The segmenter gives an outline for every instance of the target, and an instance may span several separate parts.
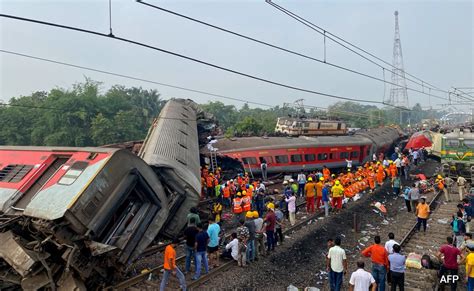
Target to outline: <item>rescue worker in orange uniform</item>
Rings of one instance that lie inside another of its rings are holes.
[[[367,179],[368,177],[369,186],[372,192],[375,188],[375,174],[373,170],[373,167],[370,167],[369,170],[370,170],[368,174],[368,175]]]
[[[394,161],[390,161],[389,170],[391,178],[391,183],[393,187],[393,182],[398,174],[398,170],[395,164],[395,163],[392,162]]]
[[[225,208],[229,208],[231,204],[230,202],[231,192],[231,183],[229,182],[227,182],[226,185],[223,190],[223,203],[222,203]]]
[[[212,173],[209,173],[209,174],[206,179],[207,193],[207,198],[209,198],[214,197],[215,191],[215,186],[217,186],[217,180]]]
[[[240,222],[244,218],[243,214],[242,201],[241,195],[242,196],[241,192],[237,192],[236,196],[233,200],[233,207],[234,221],[236,222]]]
[[[323,168],[322,173],[325,181],[328,181],[331,175],[331,173],[329,169],[325,166],[323,166]]]
[[[317,182],[315,186],[316,188],[316,209],[320,209],[323,203],[322,202],[322,190],[324,186],[323,181],[324,183],[324,178],[322,177],[320,177],[318,182]]]
[[[377,175],[376,176],[377,182],[380,186],[383,185],[383,181],[385,177],[385,172],[383,166],[379,164],[377,171]]]
[[[306,209],[308,213],[313,213],[315,212],[314,203],[316,192],[316,186],[311,177],[309,177],[304,189],[305,194],[307,203],[306,204]]]
[[[440,175],[438,175],[435,181],[436,185],[436,187],[439,191],[443,191],[444,193],[446,202],[450,202],[449,195],[447,188],[445,186],[445,182],[442,176]]]
[[[246,213],[249,211],[251,211],[251,202],[250,193],[246,191],[243,191],[242,194],[242,202],[241,204],[243,212],[243,216],[245,217]]]

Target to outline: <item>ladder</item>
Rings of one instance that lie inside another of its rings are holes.
[[[217,152],[212,150],[210,152],[210,157],[211,171],[214,172],[216,171],[218,166],[217,163]]]

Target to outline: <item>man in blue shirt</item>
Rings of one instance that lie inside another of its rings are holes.
[[[404,290],[404,281],[405,265],[406,257],[400,254],[401,247],[396,243],[393,247],[393,253],[388,256],[390,264],[391,278],[391,290],[395,291],[398,285],[399,290]]]
[[[325,216],[327,217],[329,214],[329,206],[330,192],[330,188],[329,184],[326,183],[323,188],[322,191],[322,199],[325,211]]]
[[[216,223],[212,217],[209,220],[209,225],[207,231],[209,238],[208,248],[209,256],[209,265],[216,267],[219,266],[219,251],[218,253],[219,245],[219,238],[220,228],[219,224]]]
[[[199,232],[196,236],[195,240],[196,256],[195,254],[196,264],[196,269],[195,274],[192,279],[195,280],[199,279],[199,278],[201,274],[201,269],[203,263],[204,265],[206,275],[207,274],[209,270],[208,264],[208,260],[206,252],[206,245],[207,245],[209,241],[209,237],[205,229],[206,228],[203,228],[202,224],[198,224],[197,228],[198,228]]]

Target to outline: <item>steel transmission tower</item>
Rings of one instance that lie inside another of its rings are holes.
[[[408,99],[404,67],[403,63],[403,59],[401,43],[400,36],[398,18],[398,11],[395,11],[395,31],[393,51],[393,68],[392,72],[391,79],[392,84],[390,92],[390,98],[387,102],[392,105],[409,108]]]

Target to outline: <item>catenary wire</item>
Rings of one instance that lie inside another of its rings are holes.
[[[287,9],[275,3],[270,0],[266,0],[266,2],[274,7],[279,10],[283,12],[296,20],[302,20],[299,22],[305,22],[302,24],[307,24],[307,26],[311,26],[318,29],[317,32],[323,34],[321,31],[323,31],[326,38],[326,33],[341,41],[347,44],[384,63],[395,69],[398,69],[394,65],[390,63],[360,47],[336,35],[317,25],[310,21]],[[432,87],[434,90],[442,92],[447,93],[447,91],[439,88],[413,75],[408,73],[405,70],[405,74],[412,77],[417,80]],[[381,65],[373,61],[358,53],[329,37],[330,39],[349,50],[357,54],[370,62],[371,62],[378,66],[382,66]],[[411,81],[421,86],[421,84],[410,79],[406,77],[406,79]],[[388,70],[392,72],[392,70]]]
[[[382,82],[385,84],[389,84],[393,86],[402,87],[406,88],[408,90],[420,93],[425,95],[429,95],[421,90],[420,90],[394,83],[378,77],[371,75],[346,67],[329,62],[326,61],[326,57],[322,60],[290,49],[285,48],[281,46],[260,40],[250,36],[246,35],[203,21],[180,13],[155,5],[146,2],[141,0],[136,0],[138,3],[170,14],[189,20],[224,32],[245,39],[255,42],[268,47],[301,57],[309,60],[314,61],[342,70],[365,77],[374,80]],[[443,97],[433,95],[433,97],[441,99],[446,99]],[[326,46],[324,46],[324,57],[326,54]],[[388,70],[393,73],[393,71],[385,68],[381,66],[384,70]]]
[[[208,62],[192,57],[144,43],[121,37],[113,36],[96,31],[49,22],[28,18],[5,14],[0,14],[1,17],[27,22],[65,29],[94,35],[112,39],[150,49],[174,56],[194,62],[217,69],[262,82],[284,88],[307,93],[341,100],[352,101],[385,105],[403,110],[409,110],[409,109],[391,104],[387,104],[383,102],[357,98],[347,97],[321,92],[309,89],[303,88],[274,81],[225,67]]]
[[[257,102],[252,101],[244,99],[232,97],[214,93],[189,88],[181,86],[173,85],[164,83],[126,75],[103,70],[94,68],[77,65],[73,64],[45,58],[30,55],[6,50],[0,49],[0,52],[14,55],[22,57],[51,63],[75,68],[119,77],[138,81],[172,88],[206,95],[239,102],[272,108],[276,107],[273,105]],[[304,105],[305,108],[309,108],[325,110],[331,111],[335,113],[339,113],[348,115],[359,116],[365,116],[365,114],[336,110],[330,108],[326,108],[317,106],[308,105]],[[58,108],[46,108],[41,107],[42,109],[63,110]],[[19,107],[21,105],[15,104],[10,106],[15,106]],[[1,104],[2,106],[6,106],[11,104]],[[29,108],[39,108],[35,107],[27,106]]]

